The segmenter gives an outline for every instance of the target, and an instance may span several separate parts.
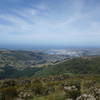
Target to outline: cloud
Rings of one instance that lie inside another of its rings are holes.
[[[3,20],[10,23],[11,24],[2,24],[1,22],[0,27],[1,32],[0,30],[1,35],[2,33],[5,34],[3,33],[13,34],[11,33],[15,34],[13,33],[22,34],[28,33],[26,34],[32,34],[34,32],[35,34],[35,29],[36,31],[39,26],[40,26],[41,22],[41,18],[40,17],[44,16],[43,15],[43,13],[45,13],[48,8],[44,3],[39,3],[41,4],[33,5],[32,6],[32,7],[17,9],[12,9],[12,12],[14,13],[7,13],[9,14],[3,13],[1,13],[0,16],[0,20],[4,21]],[[7,30],[8,31],[5,31],[5,27]],[[40,23],[39,20],[39,18],[40,19]]]
[[[46,4],[43,2],[36,5],[33,5],[33,7],[39,10],[48,10],[50,8],[46,5],[48,4]]]
[[[96,41],[96,39],[94,39],[95,36],[98,40],[98,38],[100,35],[100,27],[99,29],[100,23],[100,19],[99,22],[96,18],[98,14],[100,8],[98,6],[97,9],[91,9],[89,12],[85,11],[84,7],[85,3],[84,0],[74,0],[78,2],[71,2],[71,9],[69,9],[69,13],[72,9],[73,13],[72,11],[70,14],[66,12],[67,6],[64,7],[65,11],[62,10],[61,9],[62,8],[58,8],[60,11],[58,13],[55,6],[55,9],[51,9],[50,5],[45,4],[44,2],[42,3],[36,4],[32,4],[31,7],[23,7],[19,9],[12,9],[12,12],[14,13],[1,13],[0,16],[0,21],[6,20],[4,21],[9,24],[0,23],[0,41],[4,42],[8,41],[9,42],[15,41],[13,42],[19,43],[23,42],[24,43],[34,43],[32,44],[38,43],[57,43],[55,44],[65,43],[70,44],[72,41],[72,43],[76,42],[77,44],[80,40],[82,43],[82,40],[88,42],[88,40],[91,41]],[[62,15],[59,13],[61,11],[63,12],[62,13]],[[51,41],[52,39],[52,42]]]
[[[21,32],[19,31],[23,32],[27,31],[31,29],[32,29],[32,27],[33,25],[29,23],[25,20],[19,17],[10,15],[0,15],[0,19],[6,20],[7,21],[13,24],[7,25],[0,25],[0,29],[3,30],[7,29],[7,31],[10,35],[9,31],[12,32],[10,31],[15,32],[19,32],[17,31]]]

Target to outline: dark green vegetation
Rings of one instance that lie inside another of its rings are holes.
[[[12,66],[6,65],[6,66],[0,69],[1,70],[0,73],[0,79],[9,78],[13,78],[24,77],[28,77],[32,76],[38,71],[42,70],[42,68],[26,68],[22,70],[19,70],[15,68]]]

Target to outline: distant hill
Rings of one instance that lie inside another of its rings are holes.
[[[1,68],[0,69],[0,79],[5,78],[10,78],[25,77],[47,77],[53,75],[68,74],[72,74],[70,75],[75,74],[100,74],[100,57],[83,57],[79,58],[75,58],[62,62],[57,64],[44,66],[43,67],[29,68],[31,67],[27,68],[26,68],[22,70],[17,69],[12,66],[10,66],[6,65],[5,67]]]
[[[5,67],[5,65],[9,65],[15,67],[17,69],[23,69],[29,67],[33,67],[37,65],[52,63],[59,61],[61,61],[69,57],[62,55],[50,55],[43,52],[45,51],[37,51],[39,50],[35,51],[36,50],[32,51],[28,51],[16,50],[0,50],[0,67]]]
[[[50,65],[47,67],[40,71],[35,73],[35,76],[45,76],[54,75],[65,74],[63,73],[70,74],[100,74],[100,57],[82,57],[80,58],[74,58],[70,60],[65,61],[54,65]]]
[[[79,55],[76,53],[72,56],[66,55],[68,54],[64,55],[58,53],[52,54],[48,54],[47,51],[49,50],[37,50],[31,51],[13,50],[0,50],[0,79],[5,78],[23,77],[32,77],[30,76],[38,77],[42,76],[57,75],[66,73],[67,74],[100,74],[100,58],[99,54],[97,57],[98,52],[95,50],[93,51],[96,53],[92,53],[91,56],[87,54],[89,51],[82,51],[82,54],[79,53]],[[70,52],[74,52],[76,51],[70,51]],[[66,53],[67,51],[65,52],[63,51],[64,52],[62,53]],[[62,52],[62,51],[61,49],[60,52]],[[58,52],[60,50],[56,51]],[[69,52],[67,53],[70,54]],[[77,57],[76,54],[78,55]]]
[[[18,69],[23,69],[29,67],[34,67],[35,65],[39,65],[49,63],[53,63],[60,62],[66,59],[74,58],[78,57],[91,56],[100,56],[100,49],[61,49],[55,50],[57,49],[51,50],[35,50],[31,51],[23,50],[12,50],[4,49],[0,49],[0,67],[4,67],[6,64],[10,64],[8,65],[13,66],[17,68]]]
[[[5,65],[9,65],[15,67],[17,69],[23,69],[29,67],[33,67],[38,65],[47,64],[55,63],[64,61],[64,60],[78,57],[91,56],[100,56],[100,49],[62,49],[58,50],[60,49],[56,50],[35,50],[31,51],[23,50],[12,50],[4,49],[0,49],[0,68],[3,67],[5,67]]]
[[[21,77],[25,77],[32,76],[38,71],[42,69],[43,65],[45,65],[46,63],[46,65],[55,63],[63,61],[63,60],[68,58],[67,56],[63,55],[51,55],[47,54],[43,51],[39,50],[30,51],[18,50],[12,50],[4,49],[0,49],[0,79],[5,78]]]

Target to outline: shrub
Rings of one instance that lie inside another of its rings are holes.
[[[32,91],[33,91],[35,95],[39,95],[42,94],[44,87],[43,89],[43,85],[41,81],[40,80],[36,80],[34,81],[33,81],[31,85]]]
[[[7,100],[12,100],[17,97],[18,93],[17,94],[17,89],[14,87],[8,87],[10,88],[5,88],[1,90],[1,93],[2,97],[6,98],[4,99]]]

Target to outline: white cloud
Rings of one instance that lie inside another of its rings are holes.
[[[55,42],[61,40],[62,40],[63,44],[65,42],[69,43],[72,38],[72,40],[81,41],[82,39],[86,39],[88,40],[87,36],[91,36],[89,40],[91,40],[92,41],[94,37],[100,36],[100,27],[99,29],[100,23],[98,22],[97,24],[97,21],[93,21],[93,19],[95,16],[94,12],[95,13],[97,13],[100,11],[98,10],[94,10],[88,13],[87,12],[83,13],[82,10],[84,6],[85,5],[81,2],[77,2],[80,0],[78,0],[74,7],[76,11],[73,13],[68,17],[67,18],[67,14],[64,14],[64,18],[59,19],[56,15],[56,17],[60,21],[56,21],[49,17],[51,16],[49,14],[45,19],[44,16],[40,16],[44,13],[47,13],[49,8],[47,5],[43,4],[36,5],[32,8],[22,9],[18,10],[14,10],[14,11],[16,14],[17,15],[7,14],[0,14],[0,20],[2,20],[2,19],[11,23],[13,23],[8,25],[4,24],[0,24],[0,36],[3,42],[5,40],[11,41],[15,41],[20,43],[23,39],[25,43],[30,42],[30,43],[39,41],[40,43],[46,41],[44,42],[52,40],[52,42]],[[79,25],[82,27],[82,24],[85,23],[87,24],[87,19],[88,21],[88,25],[90,26],[83,26],[83,29],[78,27],[77,24],[80,23]],[[55,16],[54,14],[53,16]],[[56,39],[56,41],[54,40]],[[79,5],[81,6],[78,6]]]
[[[48,10],[49,9],[47,5],[48,4],[46,4],[43,2],[37,5],[34,5],[32,6],[40,10]]]

